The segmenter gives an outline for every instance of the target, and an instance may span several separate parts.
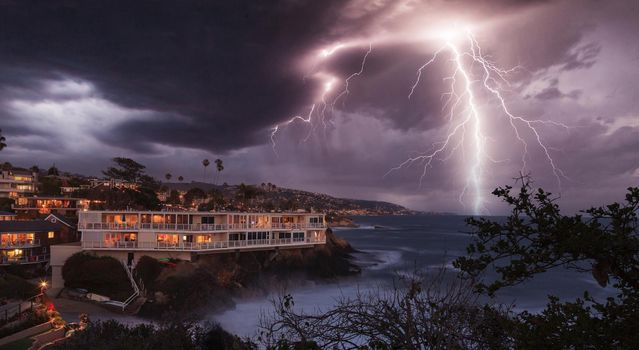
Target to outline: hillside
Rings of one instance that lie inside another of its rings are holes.
[[[249,209],[262,210],[312,210],[333,213],[337,215],[409,215],[417,213],[402,206],[387,202],[333,197],[325,194],[278,187],[272,184],[250,185],[226,185],[218,186],[208,183],[192,182],[190,183],[163,183],[170,190],[185,192],[194,188],[199,188],[208,193],[217,190],[231,206],[239,204],[238,202],[247,202]],[[248,198],[244,201],[245,194]]]

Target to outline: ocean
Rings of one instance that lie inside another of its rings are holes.
[[[465,248],[472,238],[468,233],[472,230],[464,222],[465,216],[437,216],[364,216],[352,218],[360,227],[334,230],[335,234],[346,239],[360,253],[355,255],[356,263],[362,267],[362,273],[356,276],[341,278],[334,281],[323,283],[307,281],[268,296],[250,299],[238,299],[234,308],[221,313],[211,314],[211,320],[218,322],[227,330],[240,336],[252,337],[257,335],[260,315],[269,313],[272,309],[271,300],[279,294],[291,294],[295,302],[295,307],[306,312],[326,310],[335,304],[338,298],[354,296],[358,291],[381,287],[389,286],[397,276],[418,270],[428,274],[429,270],[434,273],[445,267],[448,275],[454,276],[457,272],[452,265],[453,259],[466,254]],[[557,296],[564,301],[583,296],[583,292],[587,291],[594,297],[603,299],[614,294],[615,290],[611,287],[601,288],[590,274],[559,268],[538,276],[528,282],[498,291],[495,302],[510,305],[516,310],[527,310],[531,312],[537,312],[543,309],[548,300],[549,295]]]

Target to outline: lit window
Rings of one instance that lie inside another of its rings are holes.
[[[55,232],[53,231],[49,231],[48,234],[48,238],[50,239],[55,238]]]

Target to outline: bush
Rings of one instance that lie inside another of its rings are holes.
[[[133,292],[126,272],[120,262],[112,257],[104,256],[94,256],[81,252],[73,255],[67,259],[62,269],[62,274],[65,281],[65,286],[72,288],[83,288],[98,294],[107,296],[115,300],[124,300],[130,296]]]
[[[136,266],[135,271],[137,275],[148,289],[153,289],[157,278],[162,271],[164,267],[159,261],[151,257],[145,255],[140,258]]]
[[[217,325],[202,327],[187,323],[174,322],[157,326],[149,324],[141,324],[129,327],[114,320],[104,322],[90,323],[84,331],[80,331],[66,341],[50,348],[54,350],[59,349],[71,350],[78,349],[90,349],[151,350],[174,349],[197,350],[230,349],[242,350],[257,349],[254,345],[226,332]]]

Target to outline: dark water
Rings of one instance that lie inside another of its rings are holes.
[[[353,296],[358,290],[387,285],[397,274],[412,273],[416,268],[423,271],[438,270],[444,265],[452,276],[456,272],[450,263],[456,258],[465,254],[465,247],[471,240],[469,229],[464,222],[464,216],[415,216],[411,217],[354,217],[360,227],[355,229],[336,229],[335,233],[349,241],[354,248],[364,253],[357,256],[364,268],[361,275],[351,278],[345,278],[333,283],[321,284],[310,283],[285,291],[294,297],[296,307],[308,311],[328,308],[335,304],[335,299],[341,296]],[[547,302],[547,295],[555,295],[564,300],[571,300],[582,295],[586,289],[595,297],[604,298],[612,294],[615,290],[599,287],[591,275],[562,269],[557,269],[539,276],[524,284],[505,289],[497,294],[497,302],[512,305],[519,310],[540,311]],[[236,308],[212,317],[228,330],[240,335],[253,336],[258,322],[259,314],[270,309],[269,297],[250,300],[238,300]]]

